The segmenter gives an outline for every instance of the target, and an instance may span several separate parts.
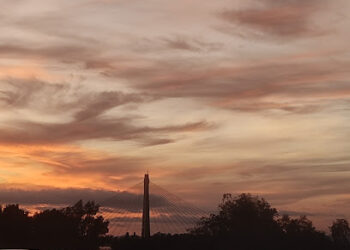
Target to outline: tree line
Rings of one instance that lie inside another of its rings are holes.
[[[80,200],[75,205],[60,209],[49,209],[36,213],[32,216],[29,216],[28,212],[20,208],[18,204],[8,205],[4,207],[0,207],[0,248],[19,248],[60,250],[63,249],[82,250],[97,249],[101,243],[101,237],[108,232],[108,222],[101,216],[96,215],[99,210],[99,206],[92,201],[84,203]]]
[[[116,237],[108,235],[108,222],[102,216],[98,216],[99,206],[93,202],[84,203],[80,201],[73,206],[61,209],[50,209],[39,212],[31,216],[17,205],[8,205],[0,209],[0,248],[64,249],[81,250],[97,249],[103,245],[108,246],[112,249],[121,250],[146,249],[158,250],[227,250],[231,249],[238,250],[350,250],[350,230],[348,221],[344,219],[336,219],[329,228],[330,234],[317,230],[310,219],[305,216],[293,217],[286,215],[280,215],[265,199],[249,194],[242,194],[235,197],[230,194],[225,194],[219,206],[218,212],[210,215],[199,220],[197,224],[186,233],[173,235],[157,233],[147,240],[137,236],[128,235]]]
[[[350,250],[350,229],[347,220],[343,219],[337,219],[330,227],[330,235],[316,229],[311,220],[304,216],[296,217],[292,217],[288,215],[280,215],[275,207],[274,209],[265,199],[249,194],[242,194],[236,197],[226,193],[218,207],[218,213],[210,215],[201,219],[195,227],[189,230],[187,234],[177,235],[156,234],[148,240],[142,239],[136,236],[125,236],[112,239],[112,249],[125,250],[137,249],[168,250]]]

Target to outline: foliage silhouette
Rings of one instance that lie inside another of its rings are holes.
[[[27,247],[30,243],[31,235],[31,231],[32,221],[27,212],[19,208],[19,205],[8,205],[4,208],[0,207],[0,247],[8,248],[19,247]]]
[[[330,238],[323,232],[316,230],[311,220],[309,220],[306,216],[302,216],[294,219],[287,215],[283,215],[278,221],[281,229],[282,229],[285,249],[306,249],[304,250],[313,249],[332,249],[332,243]]]
[[[331,232],[333,238],[337,249],[341,250],[350,249],[350,229],[348,221],[344,219],[337,219],[332,225],[330,228]]]
[[[61,209],[51,209],[36,213],[32,217],[17,205],[8,205],[0,209],[0,248],[17,248],[48,249],[53,250],[57,249],[92,250],[98,249],[102,245],[107,245],[116,250],[150,249],[155,250],[226,250],[230,249],[241,250],[339,250],[350,249],[349,239],[350,231],[348,222],[344,219],[338,219],[330,226],[331,236],[315,229],[311,220],[304,216],[297,218],[286,215],[280,216],[277,210],[261,197],[244,194],[234,197],[230,194],[224,194],[217,213],[201,219],[194,228],[190,229],[187,234],[164,234],[158,233],[146,240],[136,235],[128,235],[117,237],[107,235],[109,222],[101,216],[97,216],[100,206],[91,201],[84,204],[81,200],[72,206]]]
[[[202,218],[197,227],[190,232],[195,235],[202,235],[217,238],[217,243],[222,249],[226,249],[226,245],[230,246],[233,242],[235,246],[254,247],[257,241],[261,245],[265,245],[273,240],[282,236],[282,234],[277,221],[278,212],[275,208],[271,208],[270,204],[263,199],[258,197],[254,197],[249,194],[242,194],[235,198],[230,194],[225,194],[219,207],[219,214],[212,214],[207,218]]]
[[[100,216],[95,216],[99,210],[99,206],[93,202],[84,203],[80,200],[73,206],[61,209],[56,209],[46,210],[35,214],[31,218],[25,210],[20,209],[18,205],[9,205],[2,209],[0,215],[0,248],[20,248],[55,249],[72,249],[76,250],[82,249],[86,250],[93,249],[98,249],[100,238],[108,232],[108,222]]]
[[[174,250],[178,249],[185,250],[224,250],[228,249],[243,250],[329,250],[336,249],[332,239],[324,233],[316,230],[311,221],[306,217],[292,218],[287,215],[279,216],[278,211],[274,208],[264,199],[250,194],[244,194],[234,197],[230,194],[225,194],[220,204],[218,213],[209,215],[208,217],[202,218],[194,228],[190,229],[188,234],[176,235],[157,234],[146,240],[139,237],[131,236],[117,237],[111,240],[112,249],[119,250],[144,249],[161,250],[161,249]]]

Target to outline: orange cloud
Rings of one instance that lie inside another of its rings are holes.
[[[0,63],[0,79],[17,78],[26,79],[30,79],[37,78],[51,80],[56,80],[59,78],[58,77],[49,72],[35,62],[31,61],[32,62],[25,62],[23,65],[23,62],[18,62],[17,65],[1,65]]]

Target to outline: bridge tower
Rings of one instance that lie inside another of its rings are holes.
[[[150,216],[149,197],[149,176],[147,172],[144,177],[144,187],[143,206],[142,225],[142,237],[145,238],[149,238],[150,236]]]

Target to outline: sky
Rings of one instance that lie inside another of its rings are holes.
[[[350,53],[348,48],[350,17],[350,2],[346,0],[224,0],[217,1],[189,0],[168,1],[157,0],[1,0],[0,16],[0,199],[2,203],[17,202],[33,206],[44,203],[59,204],[83,197],[107,197],[112,191],[123,190],[141,181],[145,172],[149,170],[151,181],[202,208],[215,208],[224,193],[238,194],[244,192],[260,195],[280,210],[294,215],[307,214],[319,227],[324,228],[336,218],[350,218]]]

